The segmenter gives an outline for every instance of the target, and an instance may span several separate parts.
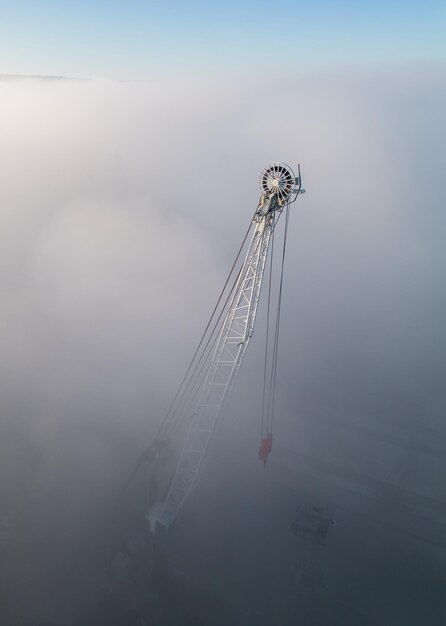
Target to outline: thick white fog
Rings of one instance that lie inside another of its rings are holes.
[[[92,511],[103,493],[112,494],[149,439],[174,393],[222,285],[258,199],[257,174],[272,160],[301,166],[306,194],[293,206],[288,241],[280,357],[277,432],[278,447],[314,456],[322,440],[327,460],[336,458],[336,442],[313,435],[301,411],[323,412],[327,419],[384,432],[444,437],[444,394],[446,289],[444,280],[446,223],[444,174],[446,135],[446,73],[443,65],[421,65],[294,74],[268,84],[256,76],[173,76],[140,83],[64,80],[0,79],[0,287],[3,302],[0,318],[1,460],[0,494],[6,510],[33,516],[34,509],[57,502],[50,526],[55,533],[71,519],[83,520],[83,511]],[[440,460],[430,473],[422,459],[420,472],[408,472],[366,437],[364,448],[337,452],[349,468],[383,480],[395,475],[398,486],[438,499],[443,492]],[[246,424],[236,425],[249,436],[257,421],[256,386],[262,371],[261,346],[254,340],[231,405],[237,413],[247,413]],[[36,607],[48,604],[28,568],[23,583]],[[247,400],[244,390],[247,385],[255,391]],[[252,436],[254,460],[258,434]]]

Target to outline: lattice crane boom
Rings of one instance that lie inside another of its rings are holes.
[[[260,178],[261,195],[258,208],[253,219],[253,231],[248,250],[223,322],[218,337],[204,380],[196,409],[193,415],[181,454],[165,500],[154,505],[146,514],[151,530],[156,533],[167,530],[177,515],[193,488],[206,455],[219,418],[224,408],[234,384],[253,332],[271,236],[279,212],[301,192],[300,176],[296,179],[290,167],[280,163],[275,163],[262,171]]]

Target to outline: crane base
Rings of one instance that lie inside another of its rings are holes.
[[[150,530],[153,534],[158,535],[166,533],[177,515],[177,511],[163,502],[158,502],[147,511],[145,515],[146,518],[149,523]]]

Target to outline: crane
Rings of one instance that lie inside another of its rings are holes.
[[[288,224],[289,206],[303,192],[299,165],[297,178],[289,165],[276,162],[262,169],[259,180],[261,194],[259,202],[249,226],[244,242],[251,236],[246,255],[220,314],[216,316],[216,307],[183,381],[165,420],[168,425],[176,421],[172,418],[178,398],[189,408],[195,396],[195,403],[185,439],[166,497],[149,508],[146,514],[150,529],[155,534],[166,533],[193,489],[205,458],[218,421],[226,405],[253,333],[268,253],[276,224],[281,214],[286,210],[286,225]],[[260,458],[265,462],[271,449],[272,435],[267,432],[261,441]],[[211,336],[202,350],[202,343],[214,317],[215,339],[210,343]],[[150,450],[153,457],[157,457],[164,440],[160,435]],[[275,381],[275,362],[277,358],[277,343],[274,344],[272,377]],[[210,344],[209,358],[203,357]],[[217,304],[221,299],[230,277],[231,272]],[[195,360],[201,349],[200,361]],[[199,373],[202,381],[197,388]],[[194,360],[196,368],[190,373]],[[197,377],[193,380],[193,374],[198,371]],[[279,300],[282,288],[281,282]]]

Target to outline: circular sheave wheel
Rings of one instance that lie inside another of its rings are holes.
[[[260,188],[263,193],[277,193],[278,199],[280,204],[284,204],[288,199],[295,187],[296,181],[293,170],[287,165],[283,163],[273,163],[263,169],[260,175],[259,182]]]

